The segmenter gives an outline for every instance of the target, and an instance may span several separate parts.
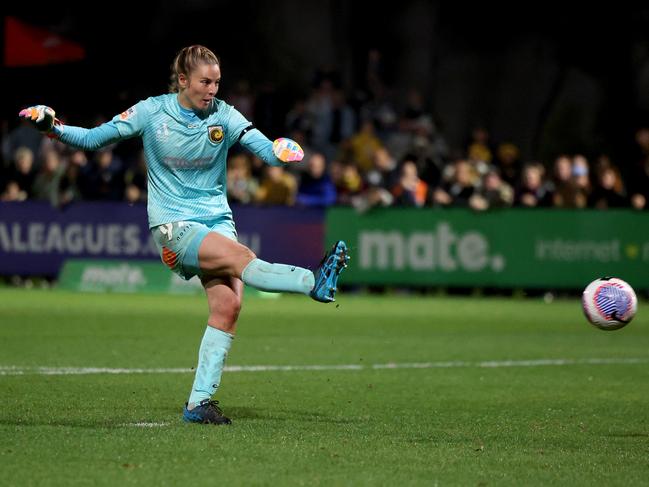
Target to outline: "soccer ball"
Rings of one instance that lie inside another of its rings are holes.
[[[583,292],[582,303],[584,314],[590,323],[603,330],[615,330],[626,326],[633,318],[637,309],[637,297],[632,287],[623,280],[612,277],[604,277],[595,280],[588,285]]]

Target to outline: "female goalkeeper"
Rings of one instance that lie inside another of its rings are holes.
[[[220,62],[207,47],[195,45],[182,49],[173,60],[171,93],[142,100],[103,125],[90,129],[60,124],[51,108],[41,105],[22,110],[19,115],[32,121],[40,131],[65,143],[84,150],[93,150],[132,137],[142,137],[148,173],[148,222],[163,262],[173,271],[185,279],[198,275],[206,292],[209,308],[207,327],[201,342],[194,383],[183,413],[184,421],[215,424],[230,424],[212,397],[220,384],[224,363],[232,342],[242,301],[243,283],[265,291],[303,293],[320,302],[334,301],[338,277],[349,259],[344,241],[337,242],[324,258],[316,272],[294,266],[269,263],[257,258],[251,250],[237,241],[237,235],[226,195],[226,165],[228,149],[237,142],[270,165],[278,165],[301,160],[304,154],[298,144],[286,138],[270,141],[233,107],[216,98],[221,78]]]

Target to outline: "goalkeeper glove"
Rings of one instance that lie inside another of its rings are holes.
[[[273,143],[273,152],[276,157],[283,162],[287,163],[290,162],[298,162],[302,160],[304,156],[304,152],[298,143],[288,138],[278,138]]]
[[[41,132],[50,136],[55,136],[59,134],[55,127],[59,128],[62,124],[55,116],[55,111],[50,107],[43,105],[37,105],[22,110],[19,112],[19,116],[28,120]]]

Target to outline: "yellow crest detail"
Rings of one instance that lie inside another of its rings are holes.
[[[219,125],[215,126],[212,126],[208,127],[208,132],[210,141],[214,143],[219,143],[223,140],[224,136],[224,134],[223,127]]]

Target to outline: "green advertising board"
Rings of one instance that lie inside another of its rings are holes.
[[[148,293],[193,294],[203,294],[204,290],[198,277],[194,277],[187,281],[178,276],[161,263],[155,261],[133,260],[70,259],[65,262],[58,279],[58,287],[66,290],[86,292]],[[248,286],[244,286],[245,295],[270,299],[277,299],[281,294],[260,291]]]
[[[516,209],[482,212],[460,209],[382,209],[360,214],[348,207],[328,210],[326,224],[327,243],[343,238],[350,245],[352,260],[344,276],[344,283],[354,284],[556,288],[582,288],[594,278],[609,275],[620,277],[639,289],[649,289],[649,213],[629,210],[597,210]]]
[[[82,260],[72,259],[65,262],[58,281],[59,287],[70,290],[89,292],[109,292],[132,293],[144,292],[155,293],[198,293],[204,291],[198,278],[193,278],[187,282],[158,262],[132,260],[126,261],[104,260]]]

